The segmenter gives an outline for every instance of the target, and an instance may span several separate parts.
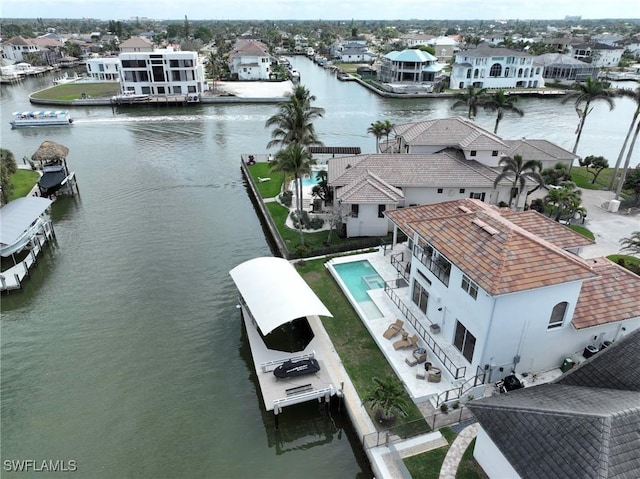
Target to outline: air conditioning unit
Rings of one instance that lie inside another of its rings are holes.
[[[608,211],[614,213],[618,211],[620,204],[620,200],[609,200]]]

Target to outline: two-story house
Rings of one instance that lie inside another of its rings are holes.
[[[527,53],[504,48],[491,47],[485,43],[474,49],[461,51],[456,54],[450,77],[450,88],[455,90],[470,87],[496,89],[521,88],[537,88],[544,87],[543,66],[536,63],[535,57]]]
[[[383,212],[394,224],[394,234],[401,230],[408,239],[405,257],[409,274],[402,287],[410,288],[407,296],[415,306],[413,310],[425,331],[437,331],[440,347],[454,347],[464,358],[467,371],[480,371],[486,382],[493,382],[513,371],[520,373],[536,373],[560,367],[566,358],[582,354],[586,347],[597,349],[640,327],[640,282],[636,275],[605,258],[584,259],[575,254],[592,241],[534,211],[515,212],[504,208],[497,208],[472,198]]]
[[[425,51],[413,49],[400,51],[393,51],[385,55],[381,60],[380,73],[380,80],[385,83],[415,83],[434,82],[439,81],[444,65],[437,62],[437,58]]]
[[[2,58],[9,61],[11,63],[17,63],[24,62],[27,55],[32,54],[42,57],[41,49],[38,44],[31,39],[26,39],[20,36],[15,36],[3,42]]]
[[[267,45],[257,40],[251,39],[239,39],[234,46],[234,48],[230,51],[228,61],[230,72],[242,81],[253,80],[268,80],[271,73],[271,57],[269,53]]]
[[[87,76],[95,80],[104,81],[119,81],[120,77],[119,75],[120,63],[120,59],[117,57],[100,57],[96,58],[92,58],[86,61]]]
[[[591,64],[596,67],[603,68],[613,68],[618,66],[625,48],[621,46],[613,46],[601,43],[583,43],[585,44],[573,45],[570,53],[574,58]]]
[[[208,89],[204,76],[204,67],[196,52],[180,51],[175,51],[171,48],[159,49],[150,52],[146,51],[119,53],[121,91],[152,96],[187,95],[191,97],[191,101],[196,101],[200,94]]]

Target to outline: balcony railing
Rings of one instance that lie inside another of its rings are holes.
[[[440,361],[445,369],[447,369],[455,379],[464,378],[466,373],[466,366],[457,366],[454,362],[437,343],[408,307],[393,290],[395,289],[396,281],[390,281],[385,283],[384,290],[391,300],[398,308],[409,323],[413,326],[417,333]]]
[[[478,367],[475,375],[466,381],[458,387],[450,389],[438,395],[436,402],[436,407],[443,403],[462,398],[466,393],[479,386],[483,385],[486,379],[486,372],[479,367]]]
[[[433,258],[431,250],[426,250],[422,247],[418,245],[414,245],[413,251],[413,255],[424,265],[446,286],[448,286],[450,274],[451,264],[445,259],[443,257],[435,259]]]
[[[410,278],[410,263],[404,263],[404,252],[400,252],[395,254],[391,256],[391,265],[395,267],[396,270],[408,283]]]

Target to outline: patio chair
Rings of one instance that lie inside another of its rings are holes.
[[[395,350],[415,347],[418,343],[419,339],[417,335],[415,333],[414,335],[405,339],[402,339],[393,343],[393,347]]]
[[[440,368],[432,367],[428,370],[427,374],[427,378],[428,382],[440,382],[441,380],[441,372]]]
[[[404,323],[401,319],[396,319],[396,321],[390,325],[389,326],[385,332],[383,333],[383,337],[390,340],[392,338],[400,332],[403,328]]]

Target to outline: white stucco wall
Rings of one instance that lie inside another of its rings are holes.
[[[347,237],[370,236],[385,236],[391,229],[391,223],[386,217],[382,218],[378,218],[378,204],[361,204],[359,207],[358,217],[356,218],[349,216],[346,222]],[[349,210],[345,212],[350,214],[350,205]]]
[[[479,428],[473,455],[476,460],[490,479],[520,479],[520,477],[511,465],[482,428]]]

